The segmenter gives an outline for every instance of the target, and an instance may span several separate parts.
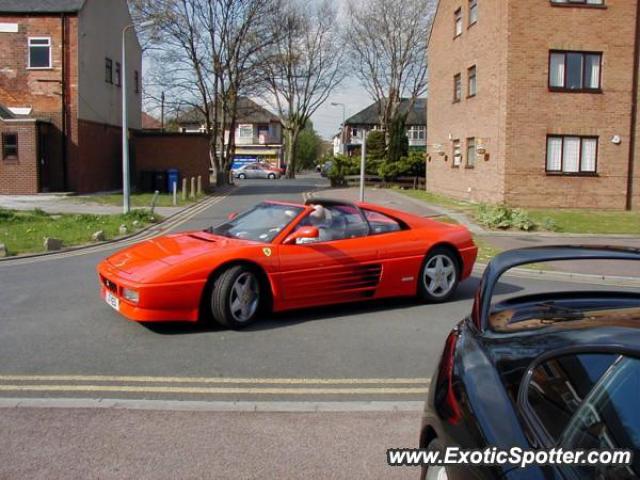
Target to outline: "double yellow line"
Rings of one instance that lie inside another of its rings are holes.
[[[294,396],[334,395],[339,396],[424,395],[428,392],[429,380],[424,378],[241,378],[201,377],[119,376],[96,375],[0,375],[0,392],[101,393],[146,394],[227,395],[246,395],[259,396],[263,395]]]

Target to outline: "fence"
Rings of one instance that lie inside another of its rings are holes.
[[[382,177],[369,175],[365,175],[365,185],[370,186],[378,186],[383,188],[392,187],[396,187],[414,189],[426,189],[426,179],[423,177],[399,177],[391,181],[385,181]],[[354,175],[352,176],[345,176],[344,179],[348,186],[356,186],[360,184],[360,175]]]

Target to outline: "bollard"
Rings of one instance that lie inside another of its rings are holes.
[[[157,202],[159,196],[159,192],[157,189],[154,193],[154,194],[152,198],[151,205],[150,211],[151,209],[151,214],[153,217],[154,212]]]
[[[191,184],[190,197],[191,199],[195,199],[196,180],[195,177],[191,177]]]
[[[173,206],[177,206],[177,182],[173,182],[172,184],[173,202]]]
[[[197,178],[197,194],[198,196],[202,195],[202,178],[203,177],[199,176]]]
[[[187,179],[186,177],[182,179],[182,190],[181,195],[182,201],[186,201],[187,195]]]

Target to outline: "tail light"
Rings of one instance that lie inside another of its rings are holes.
[[[455,424],[459,422],[461,418],[461,409],[453,387],[453,375],[455,351],[456,346],[459,336],[459,330],[453,330],[447,338],[438,371],[434,401],[436,411],[440,416],[451,424]]]

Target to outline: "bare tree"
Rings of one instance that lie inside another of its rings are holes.
[[[435,8],[435,0],[349,0],[347,5],[349,17],[345,38],[351,52],[355,73],[368,93],[380,106],[380,123],[385,129],[387,139],[394,121],[402,120],[399,108],[403,98],[409,98],[409,110],[413,107],[415,100],[426,94],[427,82],[427,44],[428,34]]]
[[[344,77],[343,71],[342,50],[339,46],[335,7],[327,0],[320,3],[299,0],[288,0],[282,4],[280,16],[275,21],[273,28],[279,32],[277,40],[266,56],[263,69],[267,87],[279,116],[285,135],[287,170],[287,177],[295,178],[296,162],[296,151],[300,133],[305,127],[310,118],[327,99],[331,93]]]
[[[152,42],[148,50],[154,58],[155,67],[152,76],[156,89],[161,89],[177,100],[173,102],[173,107],[198,113],[210,138],[209,145],[210,162],[216,178],[216,185],[223,185],[229,181],[229,173],[235,150],[235,133],[238,115],[238,101],[241,96],[250,95],[263,83],[259,75],[264,57],[262,52],[275,42],[276,34],[270,27],[278,10],[279,0],[134,0],[133,5],[136,19],[153,20],[156,25]]]

